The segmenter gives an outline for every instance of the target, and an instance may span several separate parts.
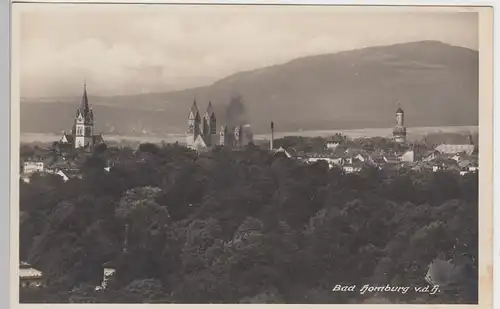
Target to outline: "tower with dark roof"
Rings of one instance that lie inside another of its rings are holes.
[[[94,122],[93,111],[89,106],[87,93],[86,82],[84,85],[84,89],[80,105],[77,109],[74,124],[73,130],[74,140],[74,145],[75,149],[89,147],[93,147],[93,128]]]
[[[209,102],[203,121],[203,134],[205,142],[207,146],[215,146],[216,142],[216,119],[211,102]]]
[[[393,130],[393,137],[396,142],[400,143],[404,143],[406,140],[406,128],[404,125],[404,112],[400,106],[399,106],[396,112],[396,125]]]
[[[190,145],[193,144],[196,139],[201,132],[200,131],[201,119],[197,105],[196,100],[194,100],[189,113],[188,120],[187,142],[189,146]]]

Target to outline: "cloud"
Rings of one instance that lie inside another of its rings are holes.
[[[80,92],[83,80],[87,78],[90,89],[99,94],[111,94],[164,91],[207,84],[236,72],[284,62],[303,56],[400,42],[424,40],[438,40],[448,43],[477,49],[478,18],[476,13],[421,13],[340,11],[332,7],[226,6],[148,6],[144,5],[128,6],[92,6],[50,5],[43,8],[37,7],[21,14],[21,91],[23,96],[69,95]]]

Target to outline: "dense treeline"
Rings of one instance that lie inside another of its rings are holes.
[[[456,303],[477,301],[468,283],[477,279],[477,254],[478,174],[460,176],[449,172],[419,173],[409,170],[389,171],[366,168],[359,174],[345,174],[323,162],[307,165],[297,161],[277,156],[251,146],[242,151],[215,150],[200,156],[178,145],[142,144],[137,151],[127,148],[100,147],[85,161],[82,179],[72,179],[65,183],[57,175],[33,176],[30,183],[20,182],[20,256],[44,272],[47,287],[41,290],[20,292],[21,302],[79,302],[82,298],[100,302],[249,303],[343,303],[367,301],[373,294],[331,292],[336,284],[419,286],[427,285],[424,279],[429,263],[438,256],[474,270],[454,289],[432,295],[412,292],[406,294],[390,293],[379,296],[391,302]],[[116,263],[117,273],[104,291],[93,291],[102,281],[102,264],[111,260]],[[113,166],[109,172],[103,168],[110,162]]]
[[[274,144],[276,148],[283,147],[286,149],[293,149],[299,152],[314,153],[319,153],[324,152],[327,148],[327,142],[334,142],[339,144],[336,148],[336,152],[340,153],[350,148],[361,149],[369,152],[376,151],[404,151],[410,149],[420,152],[433,150],[438,144],[466,144],[473,143],[478,150],[478,137],[477,133],[430,133],[425,135],[418,139],[409,140],[407,144],[401,144],[394,141],[393,139],[384,137],[361,137],[355,138],[346,136],[339,133],[329,137],[316,137],[294,136],[288,136],[275,140]]]

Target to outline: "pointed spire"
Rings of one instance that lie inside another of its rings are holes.
[[[191,109],[191,113],[192,111],[194,115],[195,114],[198,112],[197,102],[196,104],[196,99],[194,99],[193,102]]]
[[[208,104],[205,116],[208,118],[213,119],[215,119],[215,114],[211,101],[209,101],[209,104]]]
[[[87,94],[86,81],[84,81],[84,90],[79,110],[82,113],[83,117],[87,117],[86,116],[89,112],[89,107]]]
[[[198,109],[196,101],[196,98],[194,98],[192,106],[191,106],[189,118],[190,119],[200,120],[199,110]],[[191,118],[192,117],[194,118]]]
[[[205,116],[208,118],[210,118],[211,117],[213,113],[213,110],[212,105],[210,100],[206,110]]]

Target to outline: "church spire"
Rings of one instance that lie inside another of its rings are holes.
[[[84,90],[80,106],[80,111],[85,119],[86,115],[87,116],[90,110],[88,102],[87,92],[86,81],[85,79],[84,84]]]
[[[210,100],[206,110],[206,116],[208,119],[215,118],[215,114],[213,109],[211,101]]]
[[[200,120],[200,116],[198,108],[196,101],[196,98],[194,98],[192,106],[191,106],[189,119],[193,119],[198,121]]]

